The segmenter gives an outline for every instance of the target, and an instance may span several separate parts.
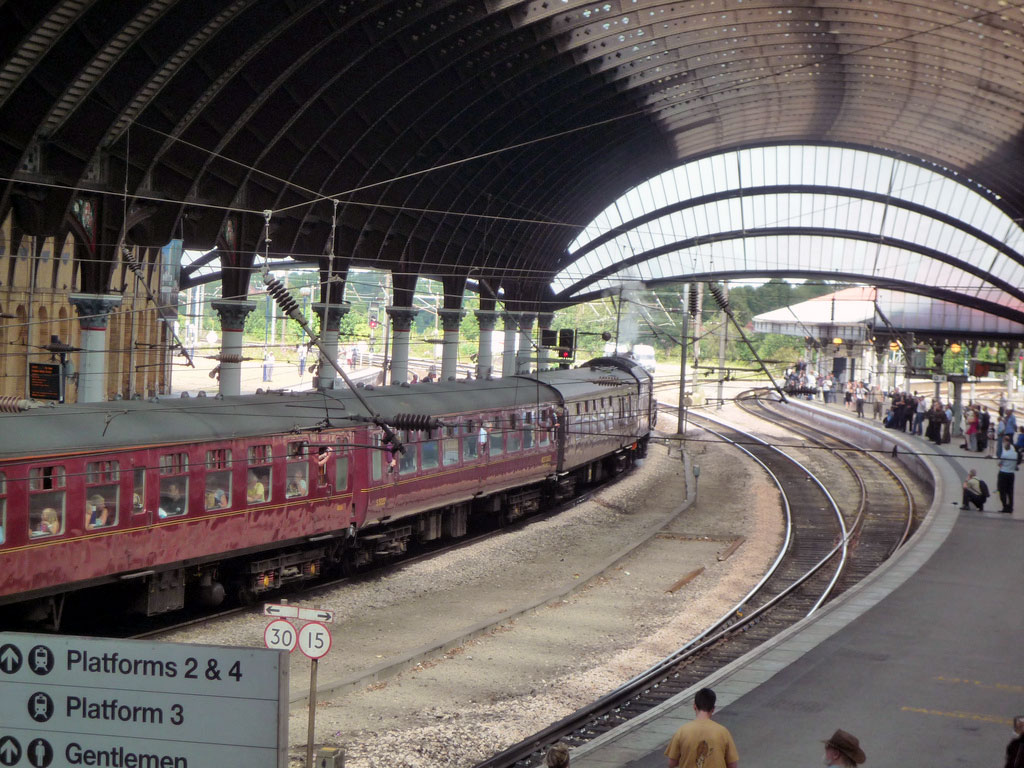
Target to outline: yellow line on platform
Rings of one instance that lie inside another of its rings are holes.
[[[1010,718],[999,716],[965,712],[951,712],[914,707],[902,706],[901,711],[932,715],[951,718],[1012,725],[1013,720]]]

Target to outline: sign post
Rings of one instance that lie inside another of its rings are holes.
[[[313,754],[313,745],[315,737],[315,715],[317,696],[317,680],[318,660],[329,652],[332,640],[329,630],[324,624],[314,621],[303,626],[299,633],[298,643],[302,652],[311,659],[311,673],[309,695],[308,737],[307,739],[306,766],[312,766]]]
[[[47,768],[52,765],[164,765],[185,768],[215,765],[219,768],[283,768],[287,765],[288,665],[281,653],[259,649],[2,632],[0,636],[0,766]]]

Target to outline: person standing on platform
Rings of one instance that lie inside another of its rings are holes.
[[[672,737],[665,754],[668,759],[668,768],[738,768],[738,751],[729,730],[712,720],[717,696],[710,688],[704,688],[696,693],[693,706],[695,714],[694,720],[681,726]]]
[[[911,433],[920,436],[923,434],[922,427],[927,411],[926,399],[915,391],[915,413]]]
[[[1004,431],[1011,435],[1011,440],[1017,431],[1017,421],[1015,415],[1014,405],[1010,402],[1005,409],[1005,422]]]
[[[859,418],[864,418],[864,406],[866,394],[863,382],[858,382],[855,387],[854,395],[855,397],[855,401],[856,413]]]
[[[1022,457],[1017,452],[1013,446],[1010,432],[1005,432],[997,449],[998,472],[997,477],[997,488],[1002,506],[1001,513],[1008,514],[1013,514],[1014,477]]]
[[[1007,745],[1006,752],[1006,758],[1004,768],[1024,768],[1024,715],[1014,717],[1013,723],[1014,731],[1016,737]]]
[[[852,735],[838,728],[829,740],[825,740],[825,765],[830,767],[843,768],[852,768],[865,762],[866,758],[864,751],[860,748],[858,739]]]

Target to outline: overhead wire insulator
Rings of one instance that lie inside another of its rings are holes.
[[[695,318],[698,312],[699,307],[698,304],[698,294],[696,286],[691,284],[689,288],[688,303],[688,310],[691,318]]]
[[[730,315],[732,314],[730,309],[728,300],[724,295],[721,288],[717,284],[708,282],[708,286],[709,290],[719,307],[726,313]]]
[[[422,414],[401,413],[396,415],[391,422],[391,426],[398,429],[411,430],[427,430],[436,429],[441,426],[441,422],[433,416]]]
[[[283,284],[275,277],[271,274],[267,273],[264,277],[264,281],[267,291],[275,301],[280,308],[284,312],[294,319],[299,320],[304,320],[299,311],[298,303]]]

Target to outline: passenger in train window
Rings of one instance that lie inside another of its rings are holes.
[[[250,503],[256,503],[266,501],[265,487],[254,471],[247,472],[247,501]]]
[[[158,512],[159,518],[175,517],[185,514],[186,508],[186,500],[180,482],[173,481],[161,481],[161,485],[160,502]]]
[[[106,527],[114,523],[113,514],[108,507],[105,498],[99,494],[95,494],[88,499],[88,507],[89,517],[86,525],[87,529],[93,529]]]
[[[230,501],[226,491],[222,488],[212,484],[208,486],[205,496],[206,509],[222,509],[230,506]]]
[[[304,468],[295,467],[290,470],[286,491],[286,496],[289,498],[304,496],[308,495],[308,485],[305,477]]]
[[[54,535],[60,532],[60,515],[56,509],[51,507],[48,507],[43,509],[37,522],[32,526],[31,537],[49,536]]]

